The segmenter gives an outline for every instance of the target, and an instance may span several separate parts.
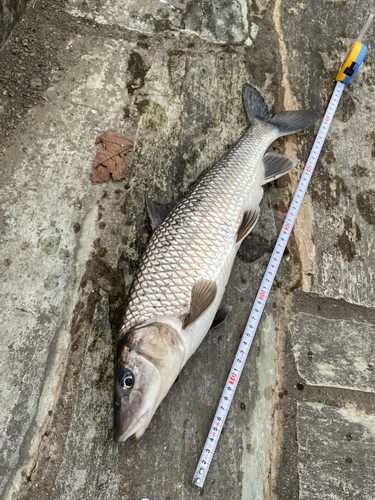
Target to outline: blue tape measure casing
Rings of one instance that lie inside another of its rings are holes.
[[[358,70],[364,59],[367,51],[367,46],[359,42],[355,42],[349,51],[344,61],[341,66],[336,78],[336,81],[342,81],[346,85],[350,82]]]

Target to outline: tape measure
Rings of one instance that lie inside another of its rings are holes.
[[[358,70],[365,57],[367,50],[367,46],[361,43],[362,39],[373,19],[373,15],[371,14],[363,27],[360,32],[356,41],[350,49],[347,54],[344,60],[336,77],[336,81],[342,81],[345,85],[349,83],[354,76]]]
[[[193,484],[202,487],[204,483],[234,395],[260,319],[294,224],[320,153],[345,86],[354,76],[363,60],[368,48],[360,42],[374,16],[370,15],[357,40],[349,51],[336,78],[337,83],[319,130],[296,191],[271,257],[260,287],[232,366],[204,447],[193,478]]]

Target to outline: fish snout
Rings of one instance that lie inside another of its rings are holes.
[[[113,438],[116,443],[120,443],[124,441],[124,435],[115,424],[113,431]]]

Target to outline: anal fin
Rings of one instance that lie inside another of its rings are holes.
[[[209,280],[202,279],[195,282],[192,289],[191,298],[190,310],[186,318],[184,323],[183,328],[186,328],[199,318],[211,304],[215,298],[217,290],[216,282]]]
[[[297,160],[287,156],[281,155],[274,153],[267,153],[263,158],[264,167],[265,171],[263,184],[271,181],[276,179],[285,174],[294,168],[297,164]]]
[[[245,211],[243,215],[242,220],[238,229],[236,243],[242,240],[251,230],[255,225],[259,216],[260,210],[259,206]]]
[[[232,310],[232,306],[224,306],[220,308],[219,308],[217,312],[210,328],[211,329],[215,328],[221,324],[222,323],[223,323],[227,316],[231,311]]]
[[[154,202],[145,194],[146,207],[152,229],[154,232],[158,227],[165,219],[171,211],[173,207],[173,203],[163,204]]]

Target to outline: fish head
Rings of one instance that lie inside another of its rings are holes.
[[[117,352],[114,403],[114,441],[123,442],[134,433],[137,438],[142,436],[149,424],[158,406],[178,375],[182,367],[183,351],[180,334],[174,328],[167,324],[155,322],[132,330],[119,342]]]
[[[116,442],[123,442],[129,437],[134,434],[139,437],[143,434],[154,412],[155,400],[155,394],[158,394],[160,390],[161,380],[160,374],[154,364],[147,359],[135,350],[130,349],[125,345],[120,359],[117,364],[115,384],[114,407],[114,438]]]

